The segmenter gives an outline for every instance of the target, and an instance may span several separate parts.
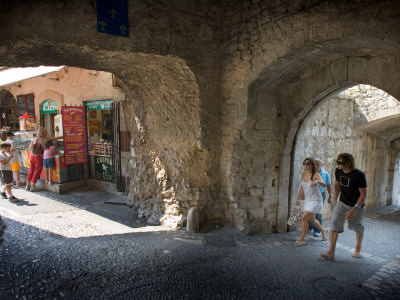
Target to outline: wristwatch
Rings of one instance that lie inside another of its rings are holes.
[[[357,204],[355,204],[355,207],[360,208],[361,208],[361,206]]]

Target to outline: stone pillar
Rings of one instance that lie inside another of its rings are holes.
[[[192,207],[191,209],[190,207],[187,217],[187,225],[186,227],[187,231],[192,232],[199,232],[199,212],[198,207]]]

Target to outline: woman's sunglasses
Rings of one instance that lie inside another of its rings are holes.
[[[303,162],[303,165],[308,166],[313,165],[309,162]]]
[[[342,161],[336,160],[338,161],[336,161],[338,165],[344,165],[344,162]]]

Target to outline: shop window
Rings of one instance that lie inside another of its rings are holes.
[[[113,74],[112,75],[112,79],[113,87],[116,88],[121,88],[120,82],[119,81],[117,77]]]
[[[34,105],[34,95],[32,94],[29,94],[25,95],[19,95],[18,94],[17,99],[19,110],[19,116],[21,116],[27,113],[32,116],[36,115],[35,114]]]

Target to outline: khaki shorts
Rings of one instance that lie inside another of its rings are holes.
[[[348,228],[356,232],[356,233],[363,234],[364,230],[364,226],[363,226],[362,222],[364,215],[364,207],[358,209],[351,219],[346,219],[345,215],[347,211],[353,208],[352,206],[349,206],[340,201],[338,201],[332,213],[331,225],[330,230],[332,231],[336,231],[340,233],[344,232],[344,224],[346,220],[348,221]]]
[[[20,171],[20,166],[19,162],[13,162],[15,163],[11,163],[11,167],[12,171]]]

